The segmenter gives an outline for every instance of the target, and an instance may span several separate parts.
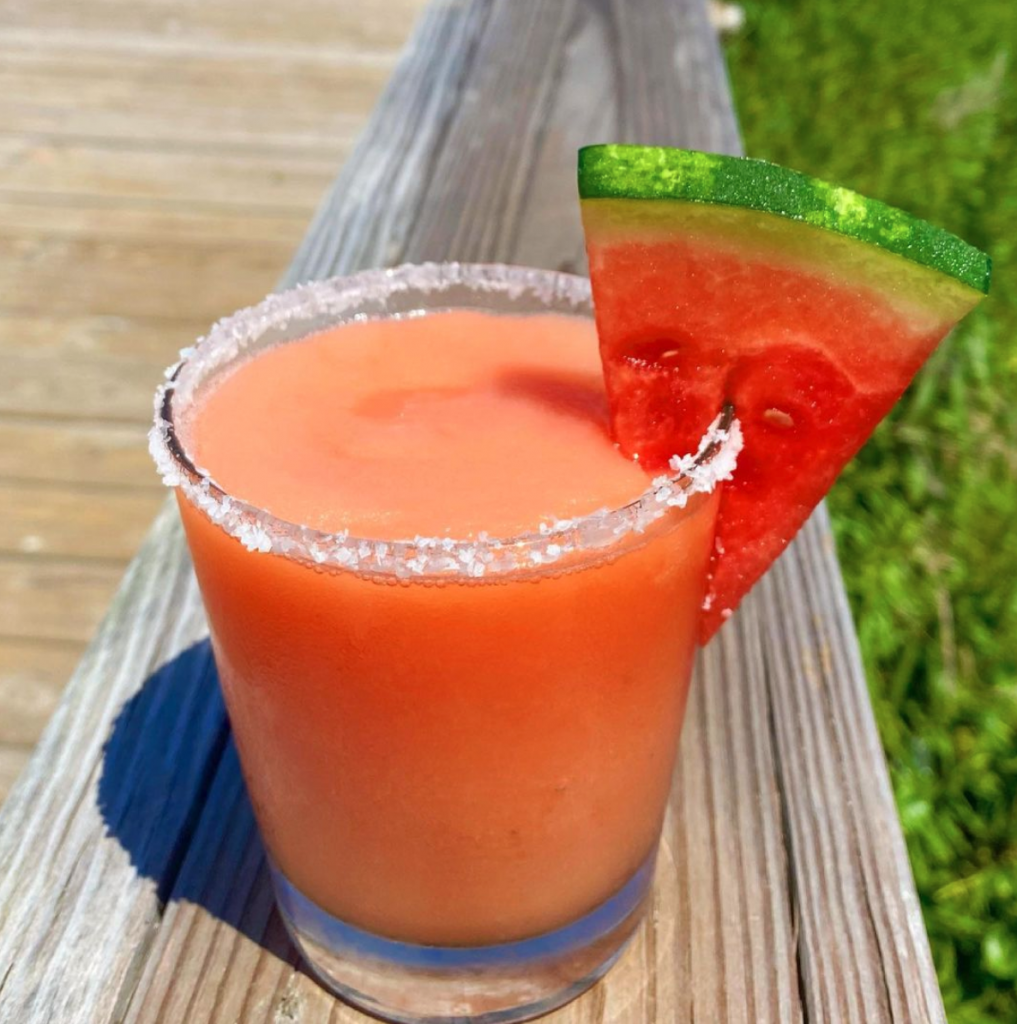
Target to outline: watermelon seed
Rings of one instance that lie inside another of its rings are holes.
[[[784,428],[790,428],[794,426],[794,419],[787,413],[782,410],[774,408],[769,408],[763,412],[763,419],[772,425]]]

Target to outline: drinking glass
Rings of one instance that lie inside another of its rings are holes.
[[[651,879],[685,705],[718,501],[715,483],[730,455],[730,421],[723,421],[693,459],[620,507],[547,522],[520,536],[384,539],[325,533],[282,520],[225,491],[189,457],[183,440],[188,413],[221,376],[261,351],[345,322],[465,308],[525,318],[530,313],[591,317],[588,282],[573,276],[523,268],[446,264],[373,271],[296,288],[222,321],[180,360],[157,397],[151,449],[164,478],[175,490],[209,623],[216,664],[283,920],[314,973],[341,997],[375,1014],[406,1023],[466,1018],[491,1024],[529,1018],[571,1000],[608,970],[638,926]]]

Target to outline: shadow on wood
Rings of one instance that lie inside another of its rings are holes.
[[[178,912],[177,904],[188,903],[250,939],[272,955],[299,969],[300,959],[277,914],[264,855],[225,714],[210,644],[207,638],[187,648],[150,675],[138,692],[123,705],[104,747],[97,803],[108,833],[125,850],[138,874],[154,884],[163,917]],[[179,730],[208,721],[219,722],[214,742],[194,736],[194,745],[210,750],[200,770],[197,800],[193,799],[195,779],[181,779],[181,772],[194,773],[177,752],[191,745]],[[201,715],[188,716],[185,706],[196,700],[205,706]],[[166,829],[166,821],[180,821],[177,829]]]

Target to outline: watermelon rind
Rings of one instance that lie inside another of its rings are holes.
[[[762,160],[664,147],[606,144],[583,147],[579,153],[579,190],[581,199],[668,200],[752,210],[819,228],[868,244],[945,275],[982,294],[988,293],[992,262],[986,254],[947,231],[893,207],[850,190]]]

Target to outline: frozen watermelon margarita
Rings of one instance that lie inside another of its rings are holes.
[[[208,616],[219,676],[285,923],[316,973],[346,999],[389,1019],[511,1021],[535,1015],[573,998],[605,972],[640,922],[668,796],[695,647],[709,638],[785,545],[942,336],[980,299],[988,284],[988,260],[960,240],[887,207],[768,164],[675,150],[603,145],[580,153],[580,184],[593,290],[584,279],[532,269],[448,264],[375,271],[300,287],[222,321],[175,366],[157,398],[152,453],[177,497]]]

